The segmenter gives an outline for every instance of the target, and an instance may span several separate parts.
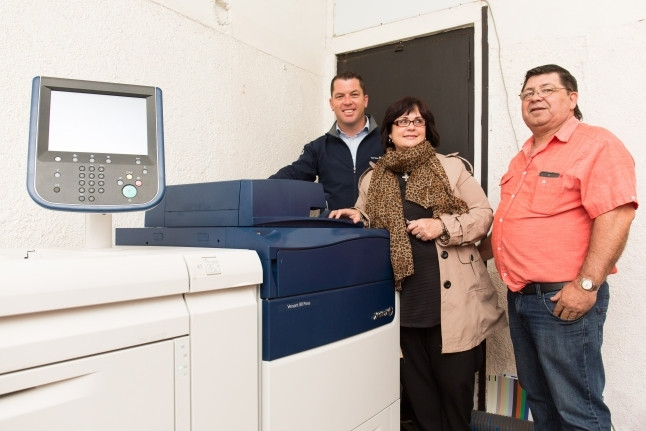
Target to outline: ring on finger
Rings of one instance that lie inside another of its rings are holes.
[[[421,239],[421,234],[417,234],[416,237],[419,239]]]

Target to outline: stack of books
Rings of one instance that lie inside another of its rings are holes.
[[[526,394],[520,385],[517,378],[507,375],[488,375],[486,385],[486,412],[526,420],[532,420],[531,413],[526,401]]]

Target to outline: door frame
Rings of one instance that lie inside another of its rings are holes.
[[[391,44],[399,41],[422,37],[460,28],[473,27],[473,37],[474,109],[473,135],[474,143],[474,175],[486,192],[488,187],[488,132],[488,38],[488,10],[484,3],[476,2],[424,14],[408,19],[382,25],[338,36],[331,35],[328,39],[328,53],[326,61],[327,75],[334,76],[336,72],[336,55]]]

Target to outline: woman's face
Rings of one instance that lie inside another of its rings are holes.
[[[425,121],[419,112],[419,107],[415,107],[410,112],[397,118],[392,126],[389,136],[393,143],[396,151],[403,151],[409,148],[413,147],[422,142],[426,139],[426,130]],[[406,124],[406,120],[409,122],[406,126],[400,125],[402,121]]]

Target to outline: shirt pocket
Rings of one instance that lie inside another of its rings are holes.
[[[551,215],[562,210],[563,203],[562,199],[567,193],[567,189],[565,177],[560,174],[557,176],[542,176],[538,175],[535,179],[531,201],[530,208],[533,212],[540,214]]]

